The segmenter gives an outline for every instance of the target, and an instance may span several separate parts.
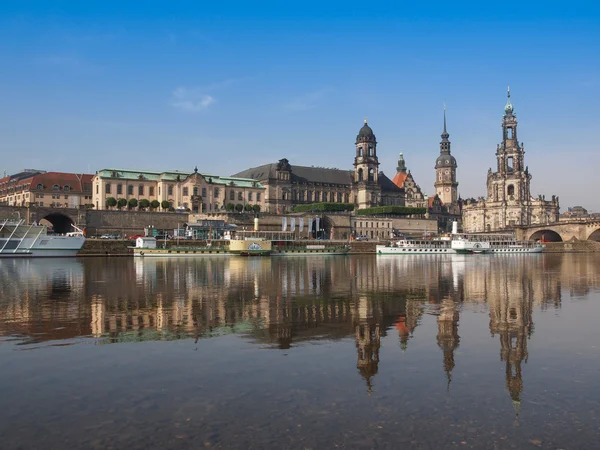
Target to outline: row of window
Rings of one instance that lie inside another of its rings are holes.
[[[333,192],[326,192],[298,191],[293,190],[292,193],[292,201],[309,202],[334,202],[343,203],[341,202],[349,203],[349,193]],[[289,200],[288,193],[284,191],[282,194],[282,200]]]
[[[369,227],[374,228],[380,228],[380,223],[378,222],[364,222],[364,227],[369,228]],[[391,222],[387,222],[387,226],[386,227],[386,222],[382,222],[381,224],[381,228],[391,228]],[[363,228],[363,222],[358,222],[356,226],[359,228]]]
[[[202,198],[207,198],[207,189],[203,188],[193,187],[193,195],[197,196],[201,194]],[[142,185],[138,185],[137,194],[141,196],[145,195],[145,190],[146,186]],[[123,195],[123,184],[116,184],[116,195]],[[112,194],[112,185],[109,183],[105,183],[105,194]],[[135,186],[131,185],[127,185],[127,195],[134,195]],[[213,191],[213,198],[220,198],[220,188],[215,187]],[[155,190],[154,186],[148,186],[148,196],[155,196]],[[172,197],[174,185],[167,185],[167,195]],[[189,187],[183,187],[182,192],[183,196],[185,197],[189,196]],[[232,190],[229,194],[230,200],[236,200],[236,192]],[[239,191],[237,194],[237,198],[239,201],[243,201],[243,192]],[[248,191],[248,201],[253,201],[253,193]],[[261,194],[259,191],[256,195],[256,201],[261,201]],[[96,187],[96,193],[99,194],[99,184]],[[160,196],[160,186],[158,189],[158,193]]]

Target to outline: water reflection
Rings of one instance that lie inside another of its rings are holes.
[[[397,335],[396,343],[405,351],[410,351],[411,341],[426,316],[433,316],[437,324],[436,343],[441,351],[440,366],[450,388],[456,363],[456,353],[461,343],[460,326],[463,311],[489,314],[489,331],[499,342],[500,360],[505,366],[506,386],[518,414],[523,392],[523,364],[528,358],[528,341],[534,333],[533,311],[561,308],[561,295],[580,297],[600,287],[598,257],[575,255],[497,255],[492,257],[422,256],[386,257],[236,258],[168,259],[0,260],[0,335],[14,337],[21,348],[92,338],[96,344],[191,338],[196,341],[231,334],[238,335],[262,348],[289,350],[304,344],[354,339],[356,351],[356,369],[364,381],[366,392],[372,393],[381,363],[381,345],[387,335]]]

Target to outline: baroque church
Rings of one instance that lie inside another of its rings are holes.
[[[365,119],[363,127],[359,131],[355,143],[354,170],[347,170],[301,166],[292,166],[288,160],[284,158],[275,163],[271,163],[245,170],[234,175],[234,177],[249,178],[259,181],[265,188],[265,211],[273,213],[290,213],[295,205],[323,202],[348,203],[354,204],[356,209],[361,209],[384,205],[401,206],[405,204],[405,190],[397,185],[379,170],[379,162],[377,154],[377,142],[373,131]]]
[[[490,167],[487,177],[487,198],[466,200],[462,208],[463,228],[464,232],[490,232],[509,229],[514,227],[555,222],[559,220],[559,198],[553,195],[551,200],[546,200],[541,194],[537,199],[531,196],[530,187],[532,176],[524,162],[524,156],[525,152],[523,144],[518,142],[516,114],[510,100],[510,88],[507,101],[504,111],[502,122],[503,138],[496,151],[497,169],[494,173]]]

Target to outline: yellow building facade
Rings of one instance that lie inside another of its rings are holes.
[[[199,173],[196,168],[194,172],[172,171],[159,172],[139,170],[105,169],[98,171],[92,180],[93,190],[93,202],[96,209],[112,209],[116,206],[110,206],[112,199],[118,201],[122,199],[128,203],[121,207],[139,207],[140,200],[157,201],[160,205],[155,209],[185,211],[196,213],[246,209],[262,210],[264,205],[265,188],[259,181],[237,177],[224,177]]]

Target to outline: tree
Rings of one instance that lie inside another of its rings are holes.
[[[253,211],[253,209],[252,205],[248,204],[247,203],[244,207],[244,211],[249,212]]]
[[[127,200],[123,198],[120,198],[117,203],[118,210],[119,209],[121,209],[127,206]]]
[[[169,209],[171,205],[170,204],[167,200],[163,200],[161,203],[161,206],[163,210],[165,210]]]
[[[243,212],[242,211],[244,207],[242,204],[236,204],[235,207],[235,211],[239,212]]]
[[[231,203],[228,203],[226,206],[226,211],[229,212],[233,212],[235,209],[235,205]]]
[[[139,207],[145,210],[150,206],[150,201],[146,199],[141,199],[139,202]]]
[[[138,206],[138,200],[134,198],[133,198],[128,201],[128,205],[129,209],[130,209],[134,208]]]
[[[152,203],[151,201],[150,205],[152,209],[157,209],[161,205],[159,201],[157,200],[152,200]]]
[[[117,206],[117,201],[114,197],[110,197],[106,199],[106,206],[110,208]]]
[[[256,204],[254,205],[253,205],[252,209],[254,213],[259,213],[261,209],[260,205]]]

